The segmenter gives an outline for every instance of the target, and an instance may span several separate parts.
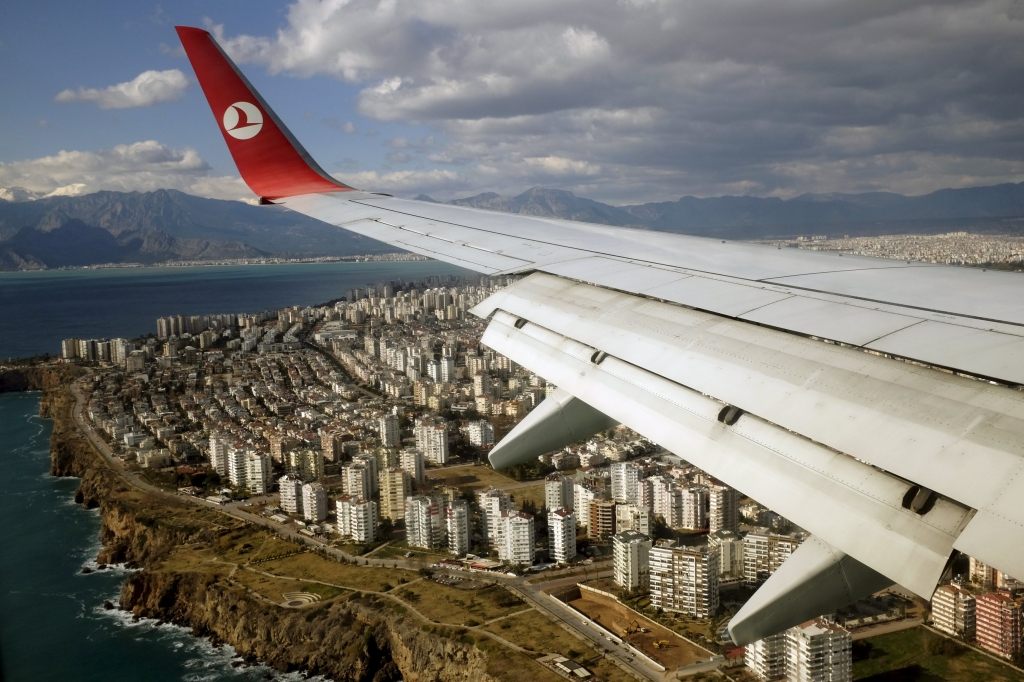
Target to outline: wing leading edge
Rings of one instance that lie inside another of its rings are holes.
[[[732,621],[736,641],[751,641],[897,582],[928,598],[955,550],[964,550],[1012,575],[1024,576],[1024,393],[1013,389],[1024,383],[1024,304],[1020,278],[1011,274],[790,250],[410,201],[355,190],[329,177],[306,152],[206,31],[179,26],[179,34],[242,177],[262,199],[407,250],[489,274],[534,273],[479,305],[473,312],[490,320],[483,342],[560,386],[559,409],[524,421],[496,451],[504,460],[538,455],[533,450],[563,437],[528,430],[553,427],[573,434],[588,424],[625,423],[815,534]]]

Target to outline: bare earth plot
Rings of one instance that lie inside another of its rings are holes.
[[[569,605],[583,613],[602,626],[625,640],[645,654],[671,670],[679,666],[686,666],[696,662],[709,660],[712,654],[682,638],[670,630],[630,610],[613,599],[584,591],[580,598],[570,601]],[[634,621],[649,632],[623,636],[622,632]],[[662,641],[669,643],[658,648],[654,644]]]

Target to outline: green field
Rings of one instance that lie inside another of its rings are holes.
[[[960,644],[919,627],[854,642],[853,679],[875,682],[900,682],[949,680],[959,682],[1024,682],[1024,673]]]

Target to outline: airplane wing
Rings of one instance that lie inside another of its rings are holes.
[[[958,550],[1012,575],[1024,577],[1024,277],[1011,273],[795,250],[433,204],[355,190],[322,172],[205,30],[178,27],[180,37],[243,179],[267,203],[278,204],[350,231],[482,273],[526,275],[472,310],[489,322],[482,342],[559,386],[558,400],[546,400],[491,452],[491,462],[502,467],[591,435],[611,422],[623,423],[813,533],[729,624],[736,643],[749,642],[847,604],[896,582],[928,599]]]

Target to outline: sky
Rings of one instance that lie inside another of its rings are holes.
[[[1024,181],[1024,0],[917,2],[906,0],[811,1],[807,0],[357,0],[215,0],[166,3],[41,0],[8,4],[0,28],[0,188],[21,187],[38,194],[170,188],[216,198],[250,200],[172,28],[178,23],[210,29],[274,110],[326,171],[354,187],[406,196],[425,193],[442,200],[492,191],[510,196],[540,185],[619,205],[697,196],[744,195],[788,198],[805,193],[888,191],[918,195],[939,189]]]

